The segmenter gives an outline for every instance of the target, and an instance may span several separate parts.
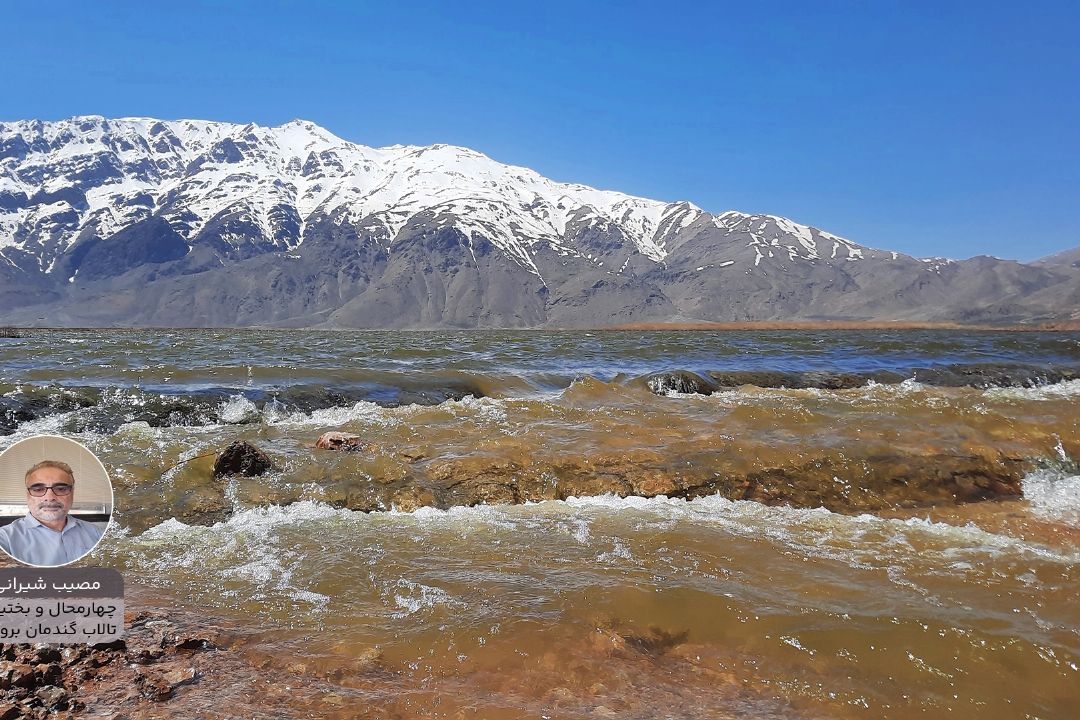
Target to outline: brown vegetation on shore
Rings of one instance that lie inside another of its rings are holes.
[[[727,331],[788,330],[788,331],[875,330],[960,330],[974,332],[1030,332],[1053,331],[1080,331],[1080,321],[1059,322],[1036,325],[1008,325],[1002,326],[980,325],[967,325],[939,322],[895,321],[865,320],[861,321],[776,321],[719,322],[696,321],[680,322],[651,322],[629,323],[598,328],[598,330],[673,331],[698,331],[702,330]]]
[[[477,331],[502,330],[519,330],[523,332],[550,331],[698,331],[702,330],[725,331],[785,330],[799,331],[863,330],[867,331],[912,330],[956,330],[970,332],[1080,332],[1080,320],[1052,321],[1038,324],[998,325],[964,324],[944,322],[870,320],[800,320],[730,321],[719,322],[694,320],[696,321],[650,321],[588,327],[539,326],[515,328],[472,328]],[[0,328],[0,338],[5,329],[14,333],[6,337],[19,337],[30,331],[96,332],[106,330],[113,332],[144,332],[267,330],[322,330],[333,331],[378,330],[383,328],[372,327],[356,328],[345,327],[327,328],[283,328],[265,325],[254,325],[237,328],[192,326],[93,327],[34,326]],[[421,332],[452,328],[397,328],[395,332]]]

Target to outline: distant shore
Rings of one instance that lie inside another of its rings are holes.
[[[206,327],[132,326],[117,327],[61,326],[0,326],[0,337],[18,337],[23,333],[35,331],[189,331],[306,330],[338,332],[345,331],[373,332],[378,331],[419,332],[448,331],[520,331],[524,332],[609,331],[744,331],[773,330],[798,331],[864,330],[871,331],[894,330],[951,330],[969,332],[1080,332],[1080,320],[1060,321],[1026,325],[971,325],[943,322],[897,321],[776,321],[708,322],[704,321],[638,322],[599,326],[566,327],[550,326],[512,328],[506,327],[463,328],[457,327],[401,328],[357,328],[283,327],[266,325]]]
[[[942,330],[1011,332],[1080,331],[1080,321],[1053,322],[1036,325],[967,325],[943,322],[885,321],[764,321],[718,322],[693,321],[689,322],[652,322],[628,323],[595,329],[605,330],[672,331],[697,331],[702,330],[725,331],[782,330]]]

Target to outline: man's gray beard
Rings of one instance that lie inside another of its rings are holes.
[[[39,506],[35,514],[40,519],[54,521],[62,519],[66,514],[63,506],[56,508],[48,508]]]

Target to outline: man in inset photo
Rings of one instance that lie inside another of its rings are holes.
[[[93,524],[68,515],[74,500],[75,480],[71,467],[67,463],[51,460],[44,460],[32,466],[25,474],[26,496],[29,514],[0,528],[0,547],[13,557],[31,565],[44,566],[64,565],[73,562],[93,549],[103,532]]]

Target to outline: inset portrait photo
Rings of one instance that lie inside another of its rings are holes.
[[[75,562],[93,549],[101,539],[110,521],[113,508],[113,490],[108,474],[100,460],[83,445],[61,436],[39,435],[19,441],[0,453],[0,549],[19,562],[36,567],[57,567]]]

